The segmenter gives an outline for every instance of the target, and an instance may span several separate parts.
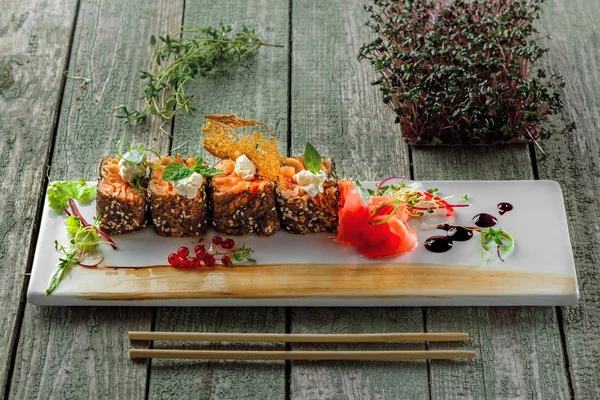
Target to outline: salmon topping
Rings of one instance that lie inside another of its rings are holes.
[[[245,180],[238,176],[234,171],[235,161],[229,159],[225,159],[216,164],[215,168],[223,170],[227,175],[219,175],[212,178],[212,184],[217,192],[230,192],[236,194],[240,193],[245,190],[250,189],[252,193],[256,193],[260,190],[263,190],[268,181],[257,177],[251,180]]]
[[[102,178],[98,184],[98,189],[106,195],[139,204],[144,204],[144,199],[139,196],[139,192],[133,188],[129,182],[123,180],[120,175],[119,172],[118,162],[121,161],[119,157],[112,158],[106,157],[101,168],[101,176]]]

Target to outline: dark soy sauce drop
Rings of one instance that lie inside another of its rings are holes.
[[[497,207],[499,209],[499,213],[500,215],[504,215],[505,213],[510,211],[513,210],[513,205],[510,203],[506,202],[502,202],[498,204]]]
[[[452,241],[465,241],[470,240],[473,236],[473,230],[463,227],[446,224],[441,224],[436,227],[439,229],[445,230],[448,232],[447,237]]]
[[[486,228],[496,225],[497,221],[497,219],[493,216],[489,214],[485,213],[480,213],[473,217],[473,223],[479,227]]]
[[[451,249],[453,245],[452,241],[449,237],[445,236],[432,236],[425,241],[424,245],[426,249],[432,252],[439,253],[447,252]]]
[[[463,227],[453,227],[448,230],[448,234],[447,234],[450,239],[454,241],[465,241],[470,240],[473,236],[473,231],[469,229],[467,229]]]

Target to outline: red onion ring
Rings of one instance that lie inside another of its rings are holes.
[[[410,183],[415,182],[415,181],[409,178],[401,176],[391,176],[393,177],[389,177],[383,180],[377,185],[377,189],[379,189],[381,187],[387,185],[385,184],[393,180],[402,180],[406,182],[407,181]]]
[[[104,257],[103,254],[99,261],[94,264],[87,264],[83,262],[79,261],[78,264],[84,267],[88,268],[92,268],[97,267],[103,260],[104,262]]]

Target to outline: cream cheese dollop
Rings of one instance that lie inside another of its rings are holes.
[[[124,181],[129,182],[134,181],[136,178],[145,176],[147,171],[145,165],[139,165],[121,158],[118,163],[119,173],[120,176]]]
[[[236,160],[234,170],[235,173],[244,180],[250,180],[254,179],[256,172],[256,168],[253,162],[245,155],[240,155]]]
[[[323,171],[320,171],[316,174],[310,171],[306,170],[302,170],[294,175],[293,178],[298,184],[310,197],[314,197],[324,192],[323,185],[327,178],[327,177]]]
[[[201,175],[195,172],[193,172],[189,177],[173,182],[173,186],[179,195],[186,197],[189,199],[194,199],[197,195],[198,191],[202,186],[204,182],[205,178]]]

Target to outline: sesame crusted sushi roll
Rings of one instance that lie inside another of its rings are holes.
[[[97,187],[97,199],[96,206],[101,230],[109,234],[122,234],[138,230],[146,226],[147,220],[147,205],[145,194],[148,182],[148,173],[150,166],[147,156],[158,155],[155,151],[143,147],[133,148],[128,140],[120,140],[116,147],[116,157],[106,157],[102,160],[99,173],[99,181]]]
[[[99,182],[97,186],[96,205],[96,212],[99,218],[100,229],[110,235],[127,233],[141,229],[147,225],[147,206],[144,197],[143,180],[146,174],[145,166],[127,166],[127,162],[122,157],[104,157],[101,161]]]
[[[280,178],[280,159],[276,139],[262,122],[242,119],[230,114],[205,116],[207,122],[202,129],[206,136],[203,140],[203,145],[208,152],[222,160],[214,167],[225,172],[224,175],[216,176],[211,180],[210,191],[212,209],[211,214],[213,224],[218,231],[233,235],[241,235],[254,232],[260,235],[271,235],[281,227],[276,206],[275,187]],[[252,127],[263,128],[264,133],[258,130],[252,133],[245,132],[237,133],[234,129]]]
[[[297,158],[283,158],[281,170],[283,178],[277,188],[277,201],[280,212],[282,223],[285,229],[293,233],[304,233],[328,231],[333,232],[337,231],[338,213],[340,206],[340,196],[337,179],[335,175],[335,165],[331,158],[323,159],[311,145],[307,143],[305,155]]]
[[[280,228],[280,224],[276,208],[275,195],[275,184],[271,181],[256,176],[256,168],[247,156],[243,155],[234,160],[222,160],[214,167],[226,172],[226,175],[215,176],[211,182],[211,192],[212,218],[213,224],[218,231],[232,235],[242,235],[254,232],[260,235],[271,235]]]
[[[201,174],[207,170],[200,157],[197,163],[195,158],[184,159],[179,156],[168,157],[164,156],[156,167],[152,169],[150,181],[148,187],[148,195],[151,215],[155,231],[162,236],[200,236],[206,234],[208,214],[207,192],[208,180]]]

